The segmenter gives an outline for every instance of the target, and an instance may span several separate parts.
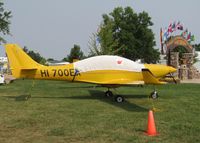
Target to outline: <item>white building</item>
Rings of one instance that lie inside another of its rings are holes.
[[[197,59],[196,63],[194,63],[194,67],[196,67],[200,72],[200,51],[196,51],[195,53],[197,54],[196,60]]]
[[[0,73],[5,73],[7,71],[8,65],[8,61],[7,57],[0,57]]]
[[[7,63],[8,61],[7,57],[0,57],[0,63]]]

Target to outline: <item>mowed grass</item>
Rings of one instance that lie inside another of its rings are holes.
[[[123,104],[115,103],[113,99],[104,97],[104,92],[107,89],[102,87],[96,88],[92,84],[70,83],[60,81],[16,80],[14,83],[0,87],[0,142],[5,143],[19,143],[26,142],[41,143],[45,142],[52,143],[63,143],[61,142],[72,143],[74,142],[79,143],[126,143],[133,142],[140,143],[179,143],[200,142],[200,84],[170,84],[155,87],[159,93],[159,99],[153,100],[148,98],[149,93],[153,90],[153,86],[135,87],[121,87],[114,91],[115,94],[123,95],[127,98]],[[157,131],[159,135],[155,137],[149,137],[144,134],[147,128],[148,111],[153,108],[155,109],[154,115]],[[24,100],[30,92],[31,98]]]

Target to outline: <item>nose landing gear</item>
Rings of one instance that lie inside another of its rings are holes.
[[[113,93],[109,90],[105,92],[105,96],[108,97],[113,97]]]
[[[158,98],[158,94],[157,91],[154,90],[150,95],[151,98],[153,99],[157,99]]]

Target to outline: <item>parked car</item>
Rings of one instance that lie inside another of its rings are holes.
[[[0,84],[4,84],[5,83],[5,79],[3,74],[0,74]]]
[[[12,75],[4,74],[5,75],[1,74],[0,75],[0,84],[7,84],[12,83],[15,79]]]

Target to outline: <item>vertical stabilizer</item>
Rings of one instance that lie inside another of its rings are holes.
[[[10,67],[12,73],[15,78],[21,78],[22,76],[22,71],[25,70],[35,70],[39,67],[43,65],[41,65],[36,62],[24,52],[22,48],[21,48],[16,44],[6,44],[5,47],[6,53],[9,61]]]

